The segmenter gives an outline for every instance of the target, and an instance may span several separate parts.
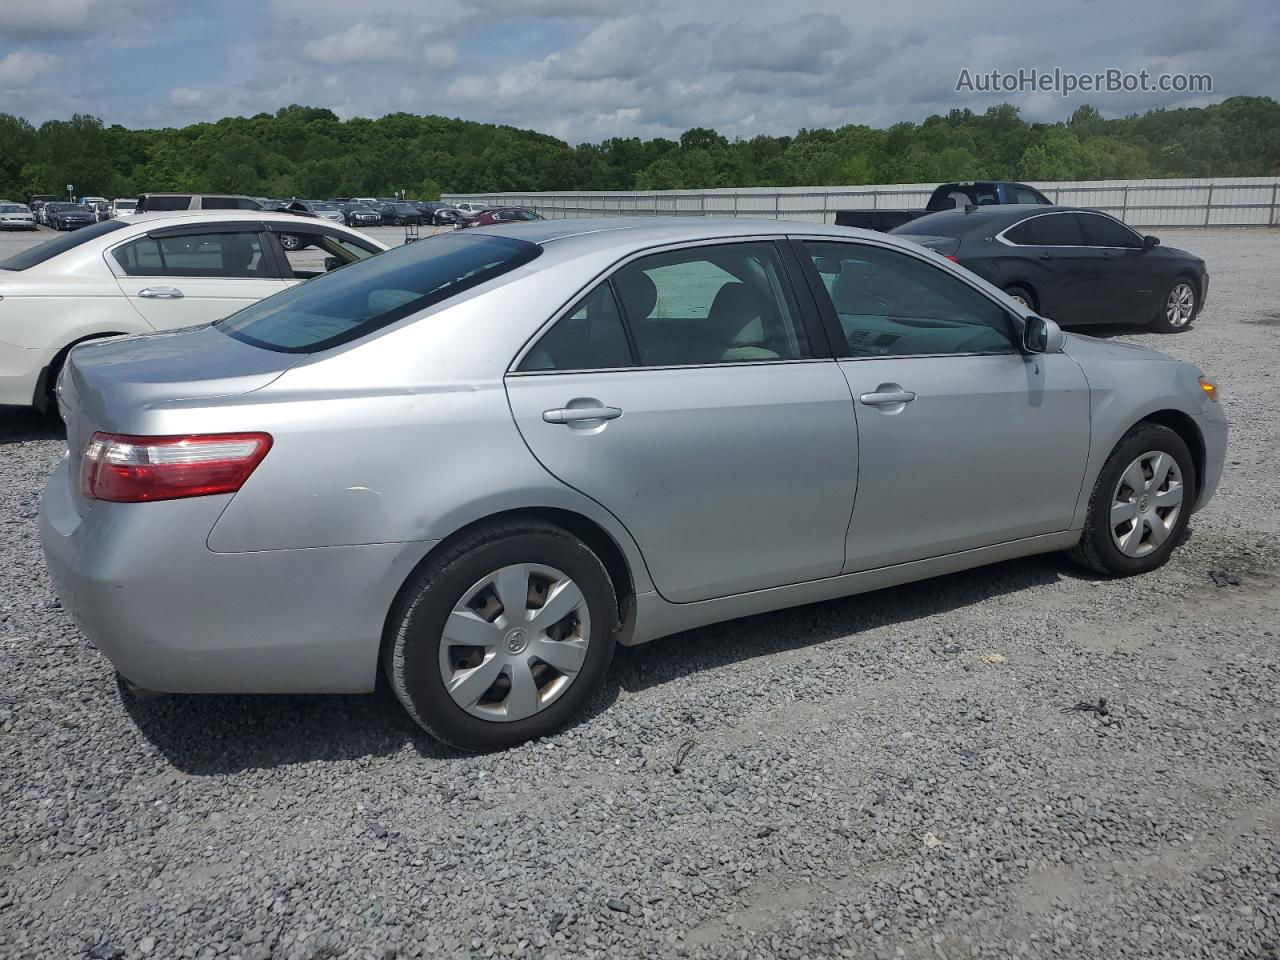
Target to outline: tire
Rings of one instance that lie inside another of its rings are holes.
[[[591,550],[562,528],[534,520],[515,519],[476,530],[450,545],[413,577],[393,610],[383,651],[383,668],[391,687],[411,717],[432,736],[455,747],[476,752],[504,749],[551,733],[565,724],[601,686],[613,654],[619,628],[617,598],[605,567]],[[498,588],[500,581],[507,592],[524,599],[519,626],[512,628]],[[537,622],[539,590],[557,605],[548,616],[567,610],[556,622]],[[553,656],[565,673],[537,655]],[[458,639],[477,641],[463,646]]]
[[[1123,577],[1146,573],[1163,565],[1182,538],[1192,509],[1197,483],[1195,463],[1186,443],[1176,432],[1159,424],[1144,422],[1133,427],[1119,442],[1106,461],[1091,493],[1081,541],[1068,552],[1074,561],[1105,576]],[[1173,462],[1166,468],[1159,456]],[[1164,471],[1162,483],[1157,482],[1159,472]]]
[[[1020,302],[1031,310],[1037,310],[1036,303],[1034,296],[1028,288],[1018,284],[1014,284],[1002,289],[1004,293],[1014,299]]]
[[[1195,281],[1186,275],[1175,278],[1166,290],[1150,326],[1154,330],[1167,333],[1181,332],[1189,328],[1197,316],[1200,306],[1200,300]]]
[[[281,246],[288,251],[294,251],[300,249],[301,245],[300,239],[295,235],[283,233],[279,236]]]

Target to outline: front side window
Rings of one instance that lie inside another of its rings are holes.
[[[1084,242],[1090,246],[1141,249],[1142,241],[1132,230],[1115,220],[1098,214],[1077,214],[1078,218],[1084,233]]]
[[[805,242],[805,246],[830,297],[852,357],[871,357],[1006,352],[1015,349],[1011,326],[1003,308],[940,267],[904,253],[868,245],[832,242]]]
[[[1018,245],[1041,246],[1083,246],[1085,242],[1075,214],[1069,213],[1038,215],[1007,230],[1004,235],[1011,242]]]
[[[252,345],[275,351],[303,353],[316,352],[352,340],[493,279],[537,258],[542,247],[514,239],[466,232],[401,246],[326,274],[254,304],[216,324],[218,330]]]
[[[767,241],[697,247],[652,255],[628,264],[615,274],[616,286],[637,350],[642,365],[682,365],[801,359],[813,356],[776,248]]]
[[[143,237],[114,249],[113,256],[126,275],[155,277],[272,279],[276,276],[264,255],[260,235],[255,232],[231,233],[197,233],[175,236]]]
[[[298,242],[287,247],[282,245],[280,249],[288,265],[290,275],[295,279],[310,279],[335,267],[332,261],[337,260],[336,266],[344,266],[368,258],[379,251],[375,248],[362,246],[351,239],[320,231],[297,230],[291,227],[288,235],[296,237]]]
[[[598,370],[633,366],[633,360],[622,319],[610,284],[605,282],[600,284],[554,325],[525,357],[520,366],[520,371],[558,370]]]

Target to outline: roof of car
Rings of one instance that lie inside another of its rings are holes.
[[[494,224],[484,228],[485,234],[507,236],[540,244],[586,235],[610,233],[619,234],[611,239],[625,238],[638,244],[676,242],[725,237],[804,234],[809,235],[829,235],[835,237],[885,239],[884,233],[803,221],[792,221],[757,218],[728,218],[651,216],[647,217],[609,217],[544,220]]]

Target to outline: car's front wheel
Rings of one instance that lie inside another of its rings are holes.
[[[1149,572],[1164,564],[1181,538],[1187,524],[1197,488],[1195,463],[1185,442],[1176,432],[1160,424],[1144,422],[1131,429],[1119,442],[1104,465],[1092,492],[1082,539],[1069,553],[1075,561],[1100,573],[1115,576],[1127,576]]]
[[[618,631],[618,604],[609,576],[597,555],[562,528],[534,520],[514,520],[481,528],[460,538],[427,564],[407,587],[392,618],[382,663],[391,686],[410,715],[433,736],[459,748],[478,751],[501,749],[554,732],[576,714],[602,683],[613,654]]]
[[[1165,332],[1179,332],[1188,328],[1194,320],[1199,308],[1198,296],[1195,285],[1188,277],[1178,277],[1169,287],[1159,310],[1153,319],[1152,328]]]

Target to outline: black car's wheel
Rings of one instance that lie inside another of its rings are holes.
[[[463,749],[481,751],[506,748],[553,732],[575,714],[601,685],[614,650],[618,631],[618,607],[612,584],[600,558],[565,530],[535,520],[514,520],[482,528],[459,539],[424,567],[408,585],[392,615],[382,662],[391,687],[412,717],[434,737]]]
[[[1037,309],[1035,297],[1029,289],[1024,286],[1018,284],[1014,284],[1004,288],[1002,291],[1023,306],[1033,310]]]
[[[1174,430],[1147,421],[1132,428],[1119,442],[1104,465],[1091,494],[1084,531],[1080,543],[1069,552],[1075,561],[1100,573],[1115,576],[1129,576],[1148,572],[1164,565],[1185,530],[1198,486],[1194,461],[1186,444]]]
[[[1199,299],[1195,282],[1188,276],[1179,276],[1170,284],[1151,323],[1152,329],[1164,332],[1179,332],[1188,328],[1194,320],[1199,310]]]

